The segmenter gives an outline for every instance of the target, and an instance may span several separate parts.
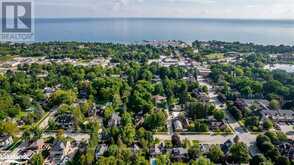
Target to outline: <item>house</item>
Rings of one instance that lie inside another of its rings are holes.
[[[221,103],[225,103],[227,99],[227,98],[224,94],[220,93],[219,92],[217,97],[218,99]]]
[[[96,159],[98,159],[103,156],[106,151],[108,150],[108,146],[106,144],[102,144],[98,146],[97,146],[95,154]]]
[[[37,140],[32,143],[27,147],[23,149],[22,148],[19,152],[20,155],[24,155],[26,160],[30,160],[33,156],[34,155],[39,153],[42,152],[45,147],[45,144],[43,139],[39,139]]]
[[[98,109],[95,103],[93,103],[89,108],[86,113],[86,117],[92,117],[96,115],[97,115],[97,109]]]
[[[192,92],[193,96],[197,97],[200,101],[205,102],[209,102],[210,101],[210,97],[205,93],[198,89],[194,89]]]
[[[177,133],[178,132],[182,132],[183,130],[183,126],[180,120],[176,119],[176,121],[175,119],[173,123],[174,129]]]
[[[175,160],[186,160],[188,157],[188,150],[184,148],[180,147],[178,148],[173,148],[171,154],[172,158]]]
[[[156,75],[155,75],[153,79],[151,80],[153,83],[157,83],[161,81],[161,80],[160,76]]]
[[[2,148],[6,148],[10,146],[13,142],[13,140],[11,136],[2,134],[1,136],[0,134],[0,147]]]
[[[293,161],[294,159],[294,142],[292,141],[288,142],[284,142],[278,145],[277,147],[280,153],[285,156],[289,158],[289,159]]]
[[[173,111],[177,112],[182,111],[182,106],[180,105],[172,105],[171,107],[171,111]]]
[[[247,105],[244,99],[237,98],[234,103],[234,104],[238,109],[243,110],[247,107]]]
[[[196,82],[197,81],[195,77],[192,75],[190,75],[186,77],[183,77],[183,80],[185,80],[189,82]]]
[[[141,126],[144,122],[144,117],[142,116],[138,116],[138,114],[135,118],[135,124],[136,122],[135,127],[137,128]]]
[[[200,149],[201,153],[206,154],[208,154],[210,149],[208,144],[200,144]]]
[[[167,98],[163,96],[157,95],[156,95],[152,97],[156,104],[159,104],[165,101],[166,101]]]
[[[197,96],[200,101],[205,102],[209,102],[210,101],[210,97],[205,93],[201,92],[203,93],[201,93]]]
[[[49,163],[52,164],[62,164],[68,161],[68,154],[70,153],[71,149],[70,143],[69,141],[65,142],[61,141],[54,141],[49,155]]]
[[[262,117],[262,120],[269,119],[273,120],[275,122],[282,122],[292,124],[294,123],[294,111],[290,110],[261,110],[260,113]]]
[[[17,126],[20,127],[24,126],[25,125],[25,121],[21,119],[17,121]]]
[[[279,57],[277,57],[279,61],[285,62],[283,61],[287,62],[292,61],[294,60],[294,54],[286,53],[288,54],[282,54],[277,56]]]
[[[229,151],[231,147],[234,143],[230,138],[229,140],[227,140],[223,145],[222,143],[221,148],[225,155],[226,154],[229,152]]]
[[[269,102],[268,100],[260,99],[243,99],[244,102],[246,107],[251,107],[253,106],[257,109],[255,110],[270,109],[268,108],[269,106]]]
[[[132,144],[131,148],[132,152],[136,154],[136,153],[140,151],[140,147],[136,144]]]
[[[56,90],[56,88],[49,87],[45,87],[44,90],[45,95],[48,97],[52,96],[50,95],[53,94]]]
[[[209,124],[209,128],[212,130],[218,130],[218,129],[222,130],[226,129],[226,124],[225,126],[224,122],[214,121],[210,121]]]
[[[158,156],[156,155],[161,155],[162,153],[158,146],[156,144],[155,146],[150,148],[149,151],[150,156],[153,157]]]
[[[121,120],[121,116],[120,118],[119,113],[113,113],[110,120],[108,122],[108,126],[111,127],[120,125]]]
[[[43,139],[39,139],[35,141],[26,149],[32,150],[37,152],[41,150],[42,150],[45,145],[45,143]]]
[[[208,77],[211,72],[211,70],[210,69],[202,68],[198,68],[199,74],[204,77]]]
[[[73,127],[74,125],[74,119],[72,114],[68,113],[63,113],[65,114],[58,114],[55,120],[58,127],[65,129],[68,129]]]
[[[183,128],[188,129],[190,126],[189,120],[186,118],[185,117],[182,121]]]

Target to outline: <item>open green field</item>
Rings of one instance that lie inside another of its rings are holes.
[[[212,53],[208,55],[206,55],[206,58],[209,60],[217,60],[225,58],[224,57],[224,53]]]
[[[4,62],[8,61],[13,60],[14,57],[12,56],[6,55],[8,56],[0,56],[0,62]]]

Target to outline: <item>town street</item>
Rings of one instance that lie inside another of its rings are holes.
[[[203,77],[203,76],[199,75],[197,78],[200,85],[204,86],[204,85],[208,87],[208,94],[210,98],[210,102],[214,104],[218,109],[224,109],[225,111],[225,122],[229,125],[233,132],[233,134],[231,135],[212,135],[214,134],[207,135],[195,134],[185,135],[179,134],[181,140],[187,139],[190,140],[196,140],[201,144],[224,144],[227,140],[231,139],[232,141],[235,136],[239,136],[241,142],[243,142],[247,144],[252,155],[256,155],[259,152],[255,144],[256,139],[257,135],[247,132],[246,128],[243,128],[233,117],[230,113],[226,111],[226,105],[222,103],[218,100],[217,95],[213,87],[209,82],[208,80]],[[168,125],[168,134],[157,134],[153,136],[161,141],[167,140],[171,140],[172,131],[169,129],[172,129],[171,118],[170,116],[167,121]],[[208,68],[204,67],[202,68],[206,69]]]
[[[187,139],[191,141],[195,140],[199,142],[201,144],[222,144],[228,140],[229,139],[233,139],[234,135],[206,135],[196,134],[194,135],[179,135],[180,139],[182,140]],[[171,140],[171,136],[169,135],[161,135],[157,134],[156,136],[155,134],[155,138],[159,139],[161,141],[167,140]]]
[[[90,135],[86,133],[72,133],[64,132],[64,137],[69,137],[77,141],[88,141],[90,139]],[[44,132],[42,136],[42,138],[53,137],[57,136],[56,135],[56,133],[54,132]]]

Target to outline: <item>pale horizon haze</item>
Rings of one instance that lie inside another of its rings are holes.
[[[35,10],[35,18],[76,18],[99,17],[140,17],[161,18],[159,17],[168,18],[205,18],[240,19],[294,19],[294,0],[61,0],[34,0]]]

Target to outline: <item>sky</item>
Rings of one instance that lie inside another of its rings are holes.
[[[40,18],[56,18],[79,17],[160,17],[183,18],[226,18],[249,19],[294,19],[294,0],[35,0],[34,4],[35,6],[35,17]]]

